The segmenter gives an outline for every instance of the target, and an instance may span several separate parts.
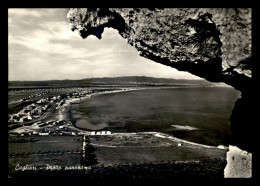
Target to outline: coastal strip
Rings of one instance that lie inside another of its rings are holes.
[[[211,146],[197,143],[188,141],[186,140],[181,139],[176,137],[170,136],[166,134],[159,132],[144,132],[147,133],[154,134],[156,137],[167,138],[173,141],[181,142],[182,143],[186,143],[192,145],[198,146],[206,148],[217,148],[219,147],[213,146]]]

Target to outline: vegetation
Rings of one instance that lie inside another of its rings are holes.
[[[104,165],[92,167],[91,172],[91,177],[96,179],[105,178],[131,178],[129,179],[138,178],[204,178],[223,178],[224,174],[223,170],[226,165],[226,160],[213,159],[211,160],[205,160],[197,162],[196,161],[190,162],[177,162],[173,161],[169,162],[154,162],[148,163],[126,164],[121,164],[110,166],[104,166]]]

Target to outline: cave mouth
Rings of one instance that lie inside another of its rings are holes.
[[[81,10],[77,9],[71,9],[68,13],[68,17],[76,17],[83,14],[86,17],[78,22],[68,20],[73,24],[73,28],[81,28],[83,23],[85,27],[93,27],[97,28],[112,27],[118,30],[120,34],[128,43],[136,48],[141,56],[148,58],[156,62],[164,64],[180,70],[185,70],[213,82],[223,82],[228,84],[240,91],[242,96],[236,102],[230,118],[232,137],[231,144],[252,152],[254,151],[254,144],[253,135],[257,132],[255,122],[257,114],[256,109],[258,98],[254,89],[255,82],[254,77],[247,76],[244,72],[252,71],[251,67],[252,59],[244,56],[250,56],[249,48],[251,39],[250,31],[251,17],[251,10],[243,9],[177,9],[149,9],[117,9],[101,8],[96,10],[88,9]],[[175,30],[173,37],[177,36],[176,42],[180,44],[178,49],[175,42],[173,48],[169,51],[162,50],[169,40],[168,35]],[[179,58],[173,62],[169,59],[172,49],[175,54],[180,54]],[[197,52],[193,55],[189,48],[192,43],[198,44]],[[232,61],[236,60],[237,64],[232,64],[229,69],[222,63],[230,59]],[[193,27],[193,31],[187,34],[189,26]],[[201,57],[202,61],[196,60],[197,54]],[[163,41],[158,43],[158,37]],[[146,35],[150,37],[147,41]],[[100,17],[100,12],[104,13]],[[85,19],[91,17],[95,19]],[[239,33],[244,37],[239,37]],[[118,23],[114,20],[120,20]],[[193,13],[193,17],[189,16]],[[181,48],[186,45],[186,48]],[[228,26],[229,29],[225,30]],[[203,37],[205,42],[202,41]],[[204,47],[200,44],[203,43]]]
[[[103,43],[107,48],[107,39],[111,45],[110,48],[114,48],[112,43],[120,42],[120,47],[114,49],[120,53],[120,48],[124,48],[125,53],[129,52],[130,55],[136,56],[135,60],[141,59],[141,62],[136,63],[136,67],[132,70],[137,71],[136,68],[140,70],[142,66],[138,64],[138,63],[142,64],[146,63],[150,65],[143,68],[145,72],[151,70],[158,73],[157,71],[164,70],[163,68],[159,69],[158,70],[158,66],[163,67],[168,70],[168,74],[173,74],[172,76],[173,78],[175,73],[183,74],[187,75],[184,73],[190,74],[190,73],[178,70],[173,67],[173,68],[168,65],[162,64],[143,57],[139,55],[135,48],[127,44],[123,38],[119,35],[115,29],[111,28],[104,28],[104,32],[102,34],[102,39],[100,40],[95,39],[95,42],[105,42]],[[215,141],[210,139],[205,144],[205,139],[203,142],[203,137],[199,137],[199,134],[207,136],[209,135],[200,131],[177,131],[179,130],[168,131],[168,134],[175,136],[175,137],[184,138],[189,141],[189,140],[207,145],[211,145],[215,146],[222,145],[228,146],[230,141],[230,131],[225,131],[226,135],[223,135],[223,144],[222,142],[218,144],[210,141]],[[128,64],[132,62],[126,63],[122,61],[118,61],[120,62],[110,63],[112,70],[114,65],[123,64],[126,69],[131,69],[131,64],[128,68]],[[201,80],[206,80],[203,78],[197,78],[197,76],[191,75],[187,77],[198,79]],[[185,67],[189,66],[189,63],[182,65],[178,65],[185,70]],[[216,93],[215,97],[225,97],[225,94],[221,95]],[[189,119],[186,119],[187,125],[191,122]],[[140,71],[139,75],[144,76],[144,74]],[[220,131],[216,130],[219,135],[222,135]],[[115,68],[112,72],[116,73],[117,69]],[[129,122],[131,121],[125,121],[130,127]],[[92,41],[94,36],[90,36],[90,38]],[[147,128],[147,126],[143,126],[139,128]],[[234,106],[235,100],[232,104],[232,108]],[[229,127],[229,122],[225,125]],[[216,99],[211,102],[217,102]],[[194,110],[190,112],[199,112]],[[125,55],[129,58],[129,54]],[[136,127],[132,127],[133,131]],[[89,38],[86,38],[87,43]],[[187,102],[188,105],[192,103]],[[231,116],[231,109],[229,113]],[[155,128],[158,126],[151,126]],[[201,139],[194,139],[198,137]],[[146,73],[145,76],[149,76]],[[204,96],[209,96],[208,94]],[[213,131],[212,135],[215,133]],[[211,97],[214,99],[214,96]],[[173,123],[176,121],[172,121]],[[236,97],[239,98],[240,96]],[[108,121],[103,121],[106,122]],[[179,123],[174,123],[177,124]]]

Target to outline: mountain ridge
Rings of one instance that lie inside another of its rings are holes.
[[[120,77],[110,77],[90,78],[86,78],[78,80],[71,80],[67,79],[63,80],[53,80],[31,81],[8,81],[8,87],[13,86],[82,86],[101,85],[192,85],[196,84],[205,85],[210,85],[215,84],[203,79],[193,80],[195,79],[184,79],[162,78],[158,78],[143,76],[122,76]]]

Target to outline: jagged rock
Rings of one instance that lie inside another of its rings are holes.
[[[224,82],[234,87],[242,92],[242,98],[238,100],[231,116],[231,126],[233,138],[232,144],[236,145],[243,149],[248,150],[252,152],[253,144],[252,133],[255,129],[253,121],[257,114],[254,108],[257,97],[254,88],[254,79],[251,48],[252,38],[251,34],[252,30],[251,9],[246,8],[162,8],[82,8],[78,9],[70,9],[67,16],[72,31],[77,30],[82,38],[86,38],[90,35],[95,35],[100,40],[105,27],[111,27],[118,30],[119,34],[126,39],[128,43],[136,48],[140,55],[159,63],[173,67],[181,71],[187,71],[198,76],[214,82]]]
[[[155,61],[175,68],[182,71],[187,71],[193,74],[204,78],[210,81],[220,82],[224,82],[242,91],[249,88],[252,76],[251,47],[251,9],[242,9],[238,8],[234,9],[194,8],[168,8],[164,9],[128,8],[88,8],[84,9],[71,9],[67,16],[72,30],[77,30],[83,39],[90,35],[94,35],[100,39],[105,26],[106,27],[111,27],[118,30],[120,35],[127,40],[130,45],[134,46],[138,50],[140,55]]]
[[[227,164],[224,170],[224,174],[225,178],[251,178],[252,176],[252,153],[249,153],[238,148],[239,147],[231,146],[230,144],[229,149],[229,150],[227,153]]]

